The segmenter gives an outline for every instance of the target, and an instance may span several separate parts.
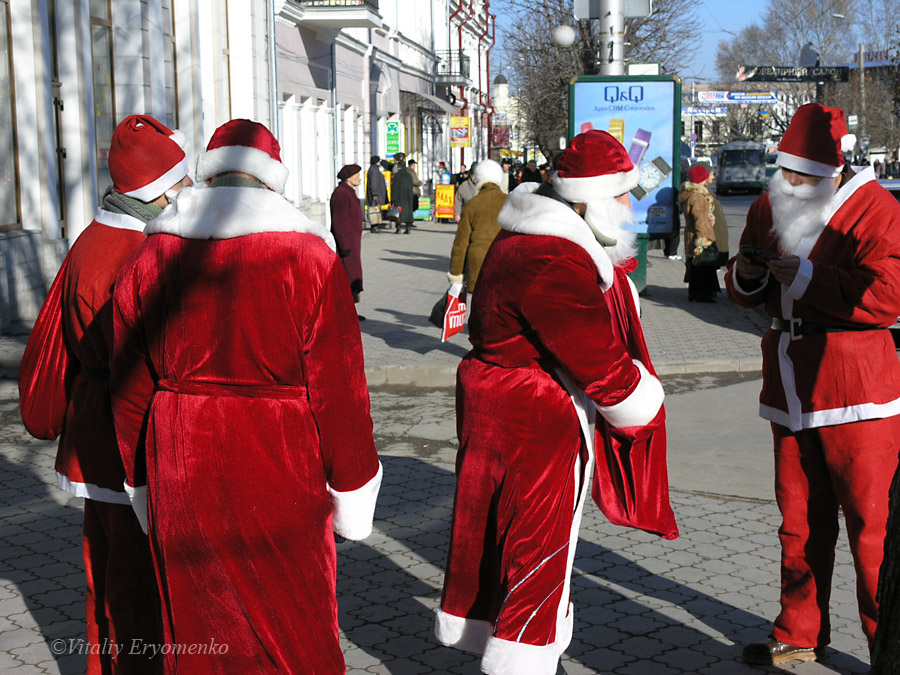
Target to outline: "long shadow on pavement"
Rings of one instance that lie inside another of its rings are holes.
[[[699,320],[711,324],[747,333],[761,337],[765,333],[767,320],[750,310],[737,307],[729,301],[723,292],[717,295],[717,301],[713,303],[699,303],[687,301],[687,287],[681,288],[673,288],[648,284],[641,298],[642,303],[647,302],[666,307],[677,307]]]
[[[427,317],[423,317],[385,308],[378,308],[379,311],[393,315],[397,321],[382,321],[370,318],[360,324],[362,333],[383,340],[392,348],[408,350],[420,354],[427,354],[433,352],[440,352],[456,356],[461,359],[468,351],[467,347],[460,346],[450,342],[441,343],[439,330],[427,322]],[[427,326],[432,335],[425,334],[404,326],[416,327]]]

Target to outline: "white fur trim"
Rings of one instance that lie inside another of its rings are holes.
[[[185,135],[182,131],[178,130],[173,130],[169,138],[171,139],[183,149],[185,148],[187,140]]]
[[[223,146],[200,154],[197,161],[197,169],[196,176],[198,181],[205,181],[218,174],[235,171],[249,174],[255,177],[280,194],[284,192],[288,171],[286,166],[263,151],[253,147],[243,146]]]
[[[557,671],[560,657],[570,643],[573,630],[573,606],[569,604],[567,618],[561,627],[558,623],[556,641],[547,645],[541,646],[503,640],[492,636],[487,643],[481,663],[481,671],[490,675],[554,675]]]
[[[869,182],[878,181],[874,172],[874,168],[868,165],[858,172],[845,184],[838,189],[832,201],[831,206],[825,214],[825,223],[827,224],[849,198],[860,188]]]
[[[840,174],[843,167],[838,165],[837,167],[827,164],[818,162],[782,151],[778,151],[777,155],[776,164],[789,170],[815,176],[832,178]]]
[[[164,233],[190,239],[208,239],[223,240],[263,232],[298,232],[318,236],[334,251],[336,247],[333,236],[324,226],[309,219],[279,194],[260,188],[228,187],[209,188],[201,183],[179,191],[171,204],[165,208],[162,214],[148,223],[144,229],[146,235]]]
[[[487,621],[465,618],[450,614],[439,608],[436,610],[435,631],[435,636],[442,645],[480,654],[484,652],[488,640],[493,632],[493,625]]]
[[[857,135],[848,133],[841,137],[841,152],[848,152],[852,151],[856,144],[857,140]]]
[[[383,476],[383,469],[380,462],[375,476],[362,486],[355,490],[342,492],[334,490],[329,484],[327,490],[331,497],[333,509],[333,529],[339,535],[347,539],[358,541],[366,538],[372,533],[374,511]]]
[[[659,379],[650,374],[641,362],[633,359],[633,362],[640,372],[640,379],[637,386],[629,396],[618,404],[607,406],[596,406],[600,413],[613,428],[621,428],[646,425],[654,418],[659,411],[664,399],[664,392]]]
[[[61,473],[57,472],[57,483],[59,488],[77,497],[90,499],[101,502],[125,505],[129,505],[130,501],[126,493],[113,490],[109,488],[105,488],[92,484],[72,481],[68,477]]]
[[[590,177],[561,177],[558,172],[553,174],[552,184],[557,193],[569,202],[576,203],[585,203],[596,199],[614,197],[627,193],[639,184],[640,176],[639,167],[635,166],[629,171]]]
[[[806,291],[812,278],[813,270],[813,266],[811,262],[808,258],[800,258],[800,265],[794,280],[790,286],[786,289],[785,294],[792,300],[798,300]]]
[[[104,209],[98,209],[94,219],[97,223],[119,229],[138,231],[143,232],[145,227],[145,223],[139,219],[126,214],[112,212]]]
[[[754,286],[752,290],[745,290],[740,284],[736,268],[732,277],[735,291],[741,295],[748,296],[758,292],[767,285],[768,282],[769,272],[767,268],[764,276],[758,280],[759,286]]]
[[[478,162],[475,168],[476,193],[480,190],[482,186],[488,183],[492,183],[501,188],[505,180],[508,180],[500,164],[493,160],[487,159]]]
[[[824,427],[874,419],[880,419],[900,415],[900,398],[883,403],[865,403],[839,408],[814,411],[799,414],[796,418],[785,412],[776,408],[760,404],[759,411],[760,417],[790,429],[795,432],[804,429]]]
[[[601,288],[605,291],[612,287],[615,277],[613,264],[609,256],[596,239],[588,224],[571,208],[553,199],[532,194],[541,184],[528,182],[523,183],[510,193],[498,216],[498,223],[502,229],[523,234],[553,236],[573,242],[589,254],[597,269],[601,280]]]
[[[161,196],[170,188],[182,181],[189,171],[189,165],[185,156],[181,161],[162,175],[150,183],[140,188],[123,194],[144,202],[150,202]]]
[[[133,510],[138,520],[144,534],[148,534],[148,504],[147,485],[132,487],[126,482],[124,487],[130,501]]]

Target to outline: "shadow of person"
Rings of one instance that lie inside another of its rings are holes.
[[[383,308],[377,310],[395,316],[397,321],[381,321],[370,316],[360,326],[362,334],[381,339],[392,347],[406,350],[422,355],[434,352],[443,353],[455,356],[461,359],[469,350],[467,346],[461,346],[449,341],[441,343],[441,331],[427,321],[427,316],[420,316]],[[420,326],[426,326],[429,334],[421,333],[413,328]]]

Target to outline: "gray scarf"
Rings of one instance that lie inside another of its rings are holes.
[[[125,214],[135,218],[144,223],[148,222],[162,213],[162,208],[150,203],[141,201],[116,192],[110,186],[104,195],[102,202],[103,208],[108,211]]]

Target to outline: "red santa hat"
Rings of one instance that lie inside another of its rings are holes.
[[[189,167],[184,150],[185,138],[181,132],[171,130],[150,115],[131,115],[122,120],[113,132],[108,157],[109,171],[115,192],[146,202],[152,201],[183,180],[188,173]]]
[[[809,103],[798,108],[783,136],[778,148],[776,164],[789,170],[820,177],[836,177],[841,171],[844,164],[843,151],[852,149],[856,137],[848,134],[843,110],[826,107],[816,103]]]
[[[618,196],[628,192],[637,185],[640,177],[638,168],[633,165],[626,150],[616,138],[604,131],[591,129],[575,136],[570,142],[560,157],[557,170],[552,179],[553,187],[560,196],[572,203],[584,203]]]
[[[205,181],[221,173],[238,172],[250,174],[279,194],[283,193],[288,175],[288,168],[281,162],[279,142],[264,125],[245,119],[234,119],[220,126],[214,133],[208,144],[206,151],[199,156],[196,176],[198,181]]]

